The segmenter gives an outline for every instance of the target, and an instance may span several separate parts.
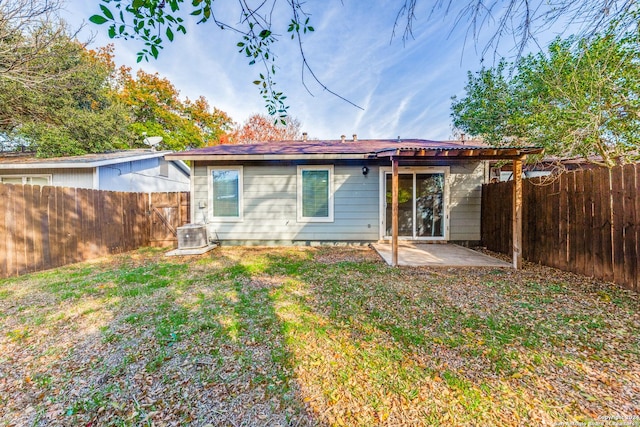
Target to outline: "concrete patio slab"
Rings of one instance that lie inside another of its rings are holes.
[[[197,255],[201,255],[210,251],[218,246],[217,244],[212,244],[199,248],[179,249],[175,249],[165,253],[165,256],[182,256]]]
[[[491,267],[510,268],[511,264],[498,259],[464,247],[453,244],[425,244],[401,243],[398,248],[398,264],[406,266],[426,266],[449,267]],[[392,256],[391,249],[391,244],[385,243],[376,243],[371,245],[385,261],[390,265]]]

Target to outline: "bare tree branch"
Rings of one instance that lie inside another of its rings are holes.
[[[490,36],[480,49],[483,57],[491,52],[498,57],[498,48],[506,37],[513,37],[515,58],[520,58],[531,43],[537,44],[538,36],[555,25],[561,25],[565,28],[579,26],[578,36],[590,38],[603,28],[609,27],[613,23],[617,23],[623,30],[637,24],[637,15],[639,8],[637,0],[467,0],[463,2],[451,0],[433,0],[429,18],[454,14],[454,29],[466,25],[466,33],[477,46],[481,41],[481,36],[490,30]],[[403,0],[395,21],[393,35],[397,26],[404,26],[403,41],[413,35],[413,23],[415,19],[415,10],[419,0]]]

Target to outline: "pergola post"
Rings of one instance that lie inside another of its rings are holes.
[[[399,181],[398,176],[398,160],[395,156],[391,158],[392,164],[392,243],[392,266],[396,267],[398,264],[398,184]]]
[[[517,270],[522,268],[522,200],[523,196],[522,187],[522,165],[523,157],[520,157],[513,160],[513,179],[514,183],[513,188],[512,219],[512,246],[513,268]]]

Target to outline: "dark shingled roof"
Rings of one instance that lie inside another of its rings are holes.
[[[428,157],[448,156],[453,157],[510,158],[526,154],[539,153],[542,149],[534,147],[503,147],[499,148],[491,147],[476,141],[439,141],[415,139],[371,139],[367,140],[322,140],[266,142],[253,144],[223,145],[202,148],[168,155],[167,159],[217,160],[232,159],[236,160],[247,159],[268,159],[272,160],[298,158],[348,158],[387,157],[393,155]]]
[[[243,144],[235,145],[231,144],[208,147],[173,154],[173,156],[227,155],[244,155],[279,154],[284,155],[307,154],[365,154],[400,149],[419,149],[442,150],[487,148],[486,145],[479,146],[475,144],[464,144],[460,142],[449,142],[413,139],[406,139],[398,140],[392,139],[390,140],[344,140],[319,140],[267,142],[252,144]]]

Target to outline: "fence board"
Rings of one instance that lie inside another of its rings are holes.
[[[636,217],[635,215],[636,233],[636,252],[640,258],[640,197],[638,197],[638,191],[640,188],[640,167],[637,163],[635,166],[636,180],[636,188],[635,207]],[[633,288],[636,292],[640,292],[640,271],[637,271],[636,274],[636,281]],[[640,270],[640,259],[637,262],[637,268]]]
[[[6,271],[8,275],[16,275],[15,266],[16,249],[15,244],[15,221],[14,212],[15,190],[14,192],[15,185],[6,185],[6,211],[5,218],[6,234],[5,238],[6,252]]]
[[[80,227],[79,222],[76,189],[74,188],[64,188],[63,192],[65,203],[65,232],[67,239],[65,250],[66,258],[66,263],[74,263],[80,261],[78,250],[78,231]]]
[[[567,175],[567,180],[568,184],[567,189],[568,211],[567,219],[568,229],[568,250],[567,265],[569,271],[576,272],[576,261],[577,255],[576,251],[577,247],[576,243],[577,237],[577,208],[576,179],[576,172],[572,172]]]
[[[602,218],[603,222],[601,231],[603,256],[603,279],[610,281],[614,281],[613,266],[613,231],[613,220],[612,215],[613,195],[611,189],[612,182],[611,177],[611,171],[607,169],[601,171],[602,176],[601,189],[603,197],[602,212]]]
[[[501,228],[495,231],[499,233],[505,235],[505,237],[502,241],[502,246],[506,252],[511,256],[513,255],[513,241],[511,233],[501,233]],[[513,202],[512,193],[513,195],[513,182],[511,182],[509,186],[506,186],[503,190],[502,195],[503,205],[511,206]],[[511,229],[512,226],[513,210],[510,208],[503,210],[504,220],[504,229]]]
[[[548,212],[547,219],[547,224],[549,239],[549,243],[546,247],[552,249],[546,251],[546,260],[544,264],[557,267],[560,242],[559,234],[557,225],[559,218],[559,212],[560,188],[558,180],[554,180],[550,186],[551,194],[546,194],[547,209],[545,210]]]
[[[593,231],[594,211],[594,195],[593,174],[592,170],[586,170],[584,173],[584,188],[585,216],[584,229],[583,227],[585,243],[584,241],[586,257],[585,258],[585,275],[593,277],[594,265],[593,245],[594,235]]]
[[[52,187],[46,186],[41,188],[41,198],[40,209],[41,213],[40,234],[42,242],[42,264],[41,269],[52,268],[50,241],[50,219],[51,193]]]
[[[63,200],[61,188],[57,187],[53,190],[55,194],[54,200],[55,204],[53,209],[55,210],[54,215],[54,219],[55,221],[51,230],[53,233],[50,238],[52,242],[56,242],[53,245],[54,250],[52,252],[52,264],[56,267],[65,264],[64,257],[64,246],[66,242],[64,234],[63,219],[64,219],[63,206]]]
[[[597,181],[595,181],[595,175],[593,170],[588,170],[584,172],[585,174],[585,209],[587,213],[587,220],[585,223],[585,245],[587,252],[585,275],[595,278],[596,263],[596,257],[597,247],[600,243],[600,231],[595,226],[597,221],[596,212],[597,212],[596,201],[598,193]]]
[[[15,237],[14,241],[16,254],[15,261],[15,269],[18,274],[24,274],[26,271],[26,248],[25,239],[26,235],[25,212],[25,185],[15,185],[14,190],[14,212],[13,212],[15,224]]]
[[[524,259],[529,259],[535,262],[534,255],[535,257],[535,244],[530,237],[537,234],[537,229],[535,221],[535,209],[532,202],[534,197],[534,189],[529,180],[523,180],[522,187],[523,187],[522,204],[522,255]]]
[[[568,217],[569,217],[568,208],[569,181],[567,175],[565,173],[559,177],[560,181],[560,202],[559,206],[560,210],[560,222],[559,226],[560,228],[559,237],[560,239],[558,263],[558,268],[565,270],[567,270],[568,262],[568,248],[569,240],[568,236],[569,232]]]
[[[542,263],[544,251],[542,249],[547,243],[547,239],[548,231],[545,212],[546,198],[543,196],[539,178],[533,178],[531,187],[533,191],[531,201],[531,203],[535,212],[536,234],[531,236],[530,239],[534,243],[532,247],[534,249],[533,256],[534,263]]]
[[[622,169],[619,165],[611,170],[613,199],[612,208],[613,230],[612,242],[613,246],[613,265],[614,281],[620,283],[624,281],[624,197],[622,173]]]
[[[32,208],[29,212],[30,216],[30,228],[32,247],[31,256],[32,260],[29,271],[37,271],[42,269],[43,260],[42,259],[42,241],[40,231],[39,233],[42,220],[41,197],[41,186],[32,186],[32,199],[33,203]]]
[[[585,230],[586,215],[585,208],[584,183],[584,173],[582,171],[574,173],[575,183],[576,210],[575,225],[575,272],[584,274],[586,266],[585,257],[586,253]]]
[[[636,220],[635,200],[637,196],[636,178],[635,165],[625,165],[622,171],[623,175],[624,202],[623,221],[624,243],[623,241],[624,253],[624,267],[625,283],[635,285],[637,272],[638,254],[636,251],[636,229],[637,225]]]
[[[3,277],[7,275],[7,252],[6,240],[9,233],[5,222],[7,207],[9,203],[8,195],[7,194],[8,190],[6,185],[0,185],[0,200],[3,200],[4,202],[5,209],[0,209],[0,254],[6,254],[2,258],[0,255],[0,276]]]
[[[35,203],[35,198],[34,194],[36,190],[32,184],[24,187],[24,200],[25,238],[25,256],[29,257],[25,259],[25,272],[29,272],[34,271],[37,261],[34,256],[36,253],[34,227],[34,215],[37,209],[37,205]],[[26,261],[30,259],[30,263]]]
[[[91,252],[91,242],[93,237],[92,228],[90,225],[90,218],[92,214],[92,210],[89,203],[89,197],[90,191],[87,189],[78,189],[76,194],[77,194],[79,206],[79,210],[80,218],[79,216],[81,237],[79,243],[79,254],[82,259],[88,259],[89,255]]]

